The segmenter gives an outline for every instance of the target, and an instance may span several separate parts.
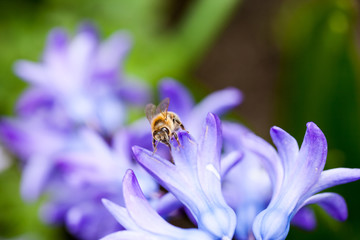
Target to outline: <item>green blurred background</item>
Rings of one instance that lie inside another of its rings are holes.
[[[134,38],[134,46],[125,64],[126,74],[149,82],[156,93],[156,83],[163,77],[173,77],[184,83],[194,93],[197,101],[212,91],[230,86],[238,87],[245,94],[245,101],[229,116],[239,119],[262,137],[269,140],[269,128],[274,125],[280,126],[301,142],[305,131],[305,123],[312,120],[322,129],[328,139],[329,151],[326,168],[343,167],[360,167],[360,117],[359,94],[360,72],[360,38],[359,3],[354,0],[299,0],[295,1],[267,0],[172,0],[106,0],[102,1],[90,0],[15,0],[0,2],[0,115],[12,115],[16,99],[27,85],[13,75],[12,66],[16,59],[39,60],[45,45],[46,36],[50,29],[59,25],[73,34],[78,24],[85,20],[95,23],[105,38],[118,29],[128,30]],[[13,162],[7,169],[0,172],[0,238],[51,239],[62,239],[71,238],[61,228],[44,226],[38,218],[38,204],[24,204],[19,197],[19,177],[18,166]],[[345,223],[337,223],[316,207],[318,228],[310,233],[292,227],[287,239],[360,239],[360,183],[352,183],[331,189],[343,195],[348,203],[349,217]]]

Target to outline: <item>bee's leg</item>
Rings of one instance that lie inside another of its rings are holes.
[[[154,155],[157,149],[157,146],[156,141],[153,137],[152,145],[153,143],[153,147],[154,151],[153,149],[153,155]]]
[[[170,151],[170,153],[172,149],[170,143],[168,142],[164,142],[164,144],[165,144],[169,147]]]
[[[185,129],[184,125],[178,120],[174,120],[177,122],[175,123],[178,123],[182,130],[187,131],[185,132],[190,133]]]
[[[177,142],[180,147],[182,145],[180,144],[178,136],[176,132],[173,132],[172,134],[175,139]]]

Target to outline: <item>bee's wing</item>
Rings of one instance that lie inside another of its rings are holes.
[[[155,112],[156,114],[163,113],[165,117],[166,115],[167,117],[167,112],[169,105],[169,100],[170,102],[169,98],[165,98],[165,99],[161,101],[157,107]]]
[[[146,116],[150,123],[151,123],[152,120],[155,115],[156,107],[155,105],[150,103],[151,104],[147,104],[145,108],[145,112]]]

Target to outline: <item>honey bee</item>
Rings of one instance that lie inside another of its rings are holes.
[[[170,102],[169,98],[166,98],[162,101],[161,101],[157,107],[151,103],[146,105],[145,110],[146,116],[150,123],[152,131],[152,135],[153,139],[152,142],[154,150],[153,153],[156,153],[158,143],[161,142],[168,146],[171,150],[170,140],[174,137],[180,146],[180,143],[176,131],[180,129],[187,131],[186,130],[179,117],[174,112],[168,111],[169,103]]]

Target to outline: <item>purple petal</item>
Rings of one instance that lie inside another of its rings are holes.
[[[335,219],[340,221],[344,221],[347,219],[348,215],[347,206],[345,201],[343,197],[336,193],[322,193],[312,196],[305,201],[302,206],[303,206],[311,204],[317,204],[321,207],[331,216]]]
[[[242,152],[238,151],[232,151],[223,158],[222,157],[221,164],[221,174],[222,178],[235,166],[243,159],[244,155]]]
[[[192,97],[188,90],[182,85],[178,82],[172,79],[168,78],[162,80],[159,86],[160,95],[161,99],[168,97],[170,98],[170,101],[169,110],[172,111],[176,112],[179,116],[180,118],[184,118],[189,115],[190,112],[194,104],[193,98]]]
[[[133,161],[132,156],[130,151],[131,147],[130,143],[131,135],[128,130],[122,129],[120,131],[116,132],[113,136],[112,148],[113,148],[116,153],[118,158],[126,162],[126,164],[130,166]]]
[[[68,50],[68,61],[66,65],[70,67],[71,75],[72,79],[66,79],[66,85],[71,89],[75,89],[79,88],[84,85],[86,80],[90,78],[91,74],[90,70],[94,68],[94,56],[98,42],[98,38],[93,31],[80,31],[74,38],[70,44]]]
[[[120,89],[117,90],[117,93],[120,98],[129,103],[132,104],[143,107],[145,104],[150,102],[151,96],[149,87],[145,84],[134,80],[130,82],[126,82],[122,84]]]
[[[106,236],[100,239],[101,240],[140,240],[138,239],[145,240],[157,240],[157,238],[147,233],[130,231],[120,231],[113,233]]]
[[[327,143],[324,135],[320,129],[313,123],[309,122],[307,125],[307,129],[301,148],[299,152],[298,157],[295,163],[292,167],[292,172],[287,172],[286,178],[289,180],[285,181],[290,184],[293,182],[300,181],[302,184],[298,184],[296,188],[289,189],[289,191],[293,191],[295,193],[291,195],[299,199],[304,193],[307,193],[312,186],[317,182],[324,167],[326,161],[327,151]]]
[[[99,38],[99,33],[97,28],[94,23],[93,23],[90,21],[84,21],[79,25],[77,30],[77,34],[86,34],[90,36],[92,38],[98,40]]]
[[[249,151],[257,157],[268,173],[273,186],[273,198],[279,193],[281,185],[283,180],[284,170],[281,164],[281,160],[280,160],[278,155],[274,148],[271,145],[261,138],[250,132],[243,131],[245,132],[239,136],[243,148]]]
[[[208,112],[211,112],[217,115],[221,115],[223,114],[230,109],[233,108],[241,103],[243,97],[241,91],[235,88],[228,88],[223,90],[217,91],[209,95],[198,104],[197,104],[193,110],[193,112],[200,116],[199,117],[203,116],[205,117]]]
[[[276,146],[285,171],[286,172],[288,172],[290,168],[294,165],[299,151],[299,148],[296,140],[290,135],[286,132],[280,128],[276,127],[272,127],[270,131],[270,134],[274,143]]]
[[[141,190],[135,175],[132,170],[128,170],[124,176],[123,185],[123,193],[125,201],[126,206],[128,210],[129,214],[137,225],[141,227],[143,230],[159,234],[167,235],[167,234],[171,233],[176,236],[180,229],[176,228],[169,224],[157,214],[157,212],[151,207],[149,203],[146,199]]]
[[[20,60],[15,63],[14,68],[15,74],[29,83],[38,86],[45,86],[48,80],[48,73],[44,66],[40,64],[24,60]]]
[[[180,208],[180,207],[184,205],[171,193],[167,193],[159,199],[155,204],[156,204],[154,207],[160,216],[167,216],[174,211]]]
[[[68,37],[66,33],[63,29],[59,28],[55,28],[49,33],[47,41],[47,45],[44,54],[43,58],[44,62],[48,65],[57,64],[64,61],[65,60],[68,44]]]
[[[112,79],[112,83],[115,83],[116,77],[119,71],[119,65],[121,65],[123,60],[128,52],[131,46],[132,41],[130,35],[124,32],[117,32],[112,34],[109,38],[100,45],[96,58],[96,70],[95,77],[103,79]]]
[[[66,221],[67,230],[80,239],[97,239],[113,232],[121,229],[119,225],[108,212],[99,201],[81,201],[80,203],[75,205],[71,207],[67,213],[65,221]]]
[[[307,196],[310,196],[316,193],[326,189],[334,186],[343,184],[359,180],[360,178],[360,169],[340,168],[334,168],[336,169],[331,169],[323,171],[320,176],[319,180],[316,185],[314,185]]]
[[[186,169],[193,173],[194,174],[196,174],[197,164],[197,144],[195,141],[188,133],[184,132],[179,132],[178,135],[180,145],[181,146],[177,145],[177,140],[173,139],[170,142],[172,146],[172,151],[171,151],[173,159],[174,162],[178,169]]]
[[[314,230],[316,226],[316,220],[315,215],[312,209],[306,207],[302,207],[295,215],[291,221],[291,224],[301,228],[308,231]]]
[[[18,100],[16,108],[18,114],[21,115],[25,116],[30,115],[41,108],[50,108],[54,103],[54,96],[48,91],[38,88],[30,88],[24,92]]]
[[[2,119],[0,123],[0,134],[1,142],[5,145],[13,152],[23,158],[27,158],[32,154],[33,150],[31,143],[31,142],[24,132],[24,131],[21,127],[21,126],[18,122],[11,119]]]
[[[127,115],[127,110],[125,104],[121,101],[112,96],[109,96],[104,98],[98,99],[97,103],[96,114],[99,119],[101,127],[104,129],[107,134],[111,134],[115,131],[121,126],[123,125],[126,120]]]
[[[238,89],[232,88],[226,88],[228,89],[221,90],[213,93],[209,95],[193,108],[190,114],[188,114],[184,121],[185,126],[193,136],[197,139],[201,136],[201,130],[198,126],[202,126],[203,122],[206,118],[207,114],[210,112],[220,116],[230,109],[240,104],[242,100],[242,93]]]
[[[174,160],[176,165],[165,159],[164,159],[157,155],[153,155],[152,152],[137,146],[133,147],[133,151],[137,161],[144,168],[165,188],[176,196],[181,202],[189,207],[194,202],[199,202],[198,195],[200,187],[198,181],[195,176],[197,167],[196,160],[196,150],[191,155],[190,159],[186,158],[187,151],[184,149],[190,148],[190,145],[197,145],[190,140],[190,136],[186,133],[179,133],[179,140],[182,146],[183,147],[177,147],[179,150],[172,150]],[[182,160],[182,154],[186,156]]]
[[[139,230],[141,229],[133,220],[130,216],[126,208],[120,206],[116,204],[111,201],[106,199],[102,199],[102,202],[104,205],[108,210],[114,217],[125,229],[130,230]]]
[[[143,167],[156,179],[163,185],[168,185],[175,188],[181,188],[182,186],[181,184],[173,180],[174,176],[178,175],[176,168],[171,162],[153,153],[146,149],[136,146],[135,145],[132,149],[138,163]]]
[[[217,193],[221,192],[221,186],[220,157],[222,145],[222,138],[221,123],[219,119],[215,114],[209,113],[207,116],[205,124],[203,127],[203,134],[201,139],[199,148],[198,173],[199,179],[203,190],[208,194],[210,198],[214,198],[217,199],[219,194]]]
[[[33,201],[37,200],[46,185],[52,169],[53,167],[51,159],[47,158],[43,156],[33,156],[28,162],[24,169],[21,181],[21,194],[23,198],[27,201]]]

